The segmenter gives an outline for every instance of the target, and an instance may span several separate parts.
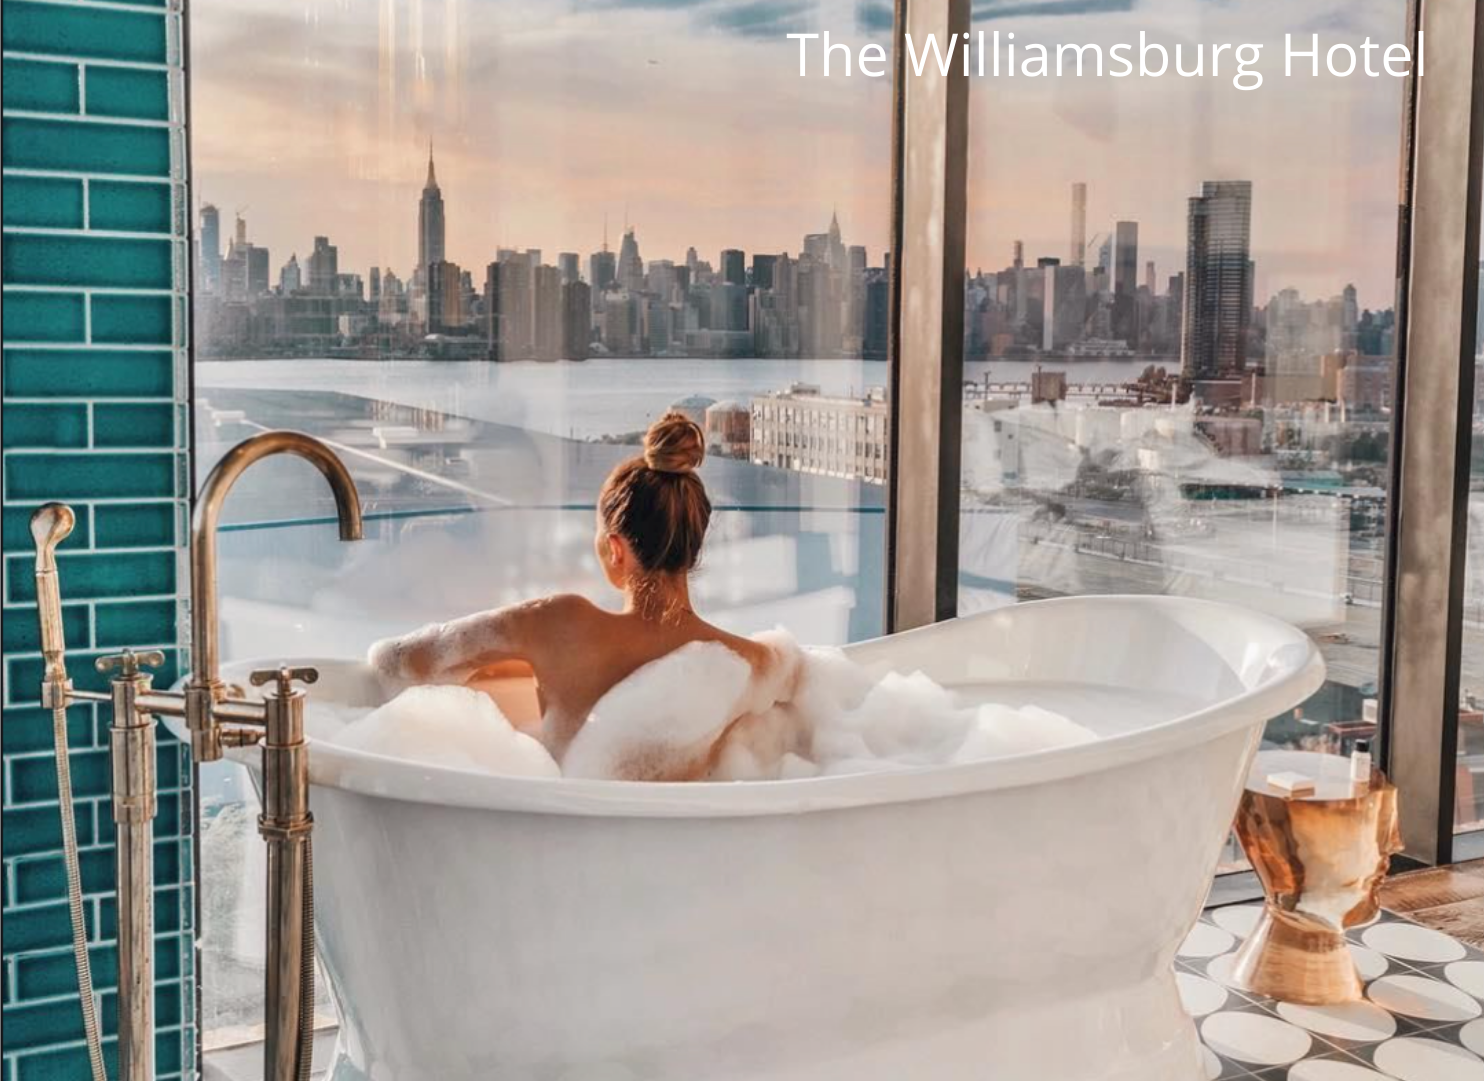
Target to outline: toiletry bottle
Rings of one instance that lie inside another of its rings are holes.
[[[1372,771],[1372,761],[1370,751],[1370,744],[1368,740],[1357,740],[1350,758],[1350,779],[1353,785],[1369,785]]]

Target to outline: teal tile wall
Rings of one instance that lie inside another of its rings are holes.
[[[170,659],[156,683],[174,680],[180,656],[187,432],[181,429],[186,378],[184,141],[175,92],[180,80],[180,0],[110,0],[105,4],[3,0],[3,425],[4,510],[0,597],[3,602],[3,830],[0,834],[3,904],[3,1034],[0,1081],[71,1081],[88,1077],[65,897],[50,715],[35,703],[41,671],[28,517],[40,502],[60,498],[73,504],[79,519],[59,558],[71,674],[79,688],[103,689],[92,660],[125,646],[162,648]],[[191,771],[188,751],[162,731],[158,762],[159,814],[155,824],[157,1069],[160,1079],[194,1077],[196,1039]],[[111,1069],[116,1069],[116,923],[107,716],[81,705],[70,710],[68,727],[90,951]]]

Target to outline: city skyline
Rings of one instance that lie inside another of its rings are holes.
[[[449,257],[469,266],[497,248],[596,249],[606,216],[615,245],[625,221],[636,226],[651,251],[674,257],[692,245],[713,255],[726,247],[783,251],[793,238],[819,228],[815,207],[836,206],[844,229],[875,253],[885,249],[888,226],[890,80],[799,80],[783,26],[741,28],[748,5],[561,5],[534,14],[497,2],[387,3],[374,18],[357,6],[319,10],[310,27],[293,5],[269,0],[251,7],[230,4],[194,26],[197,190],[228,212],[240,205],[274,210],[255,232],[276,253],[300,255],[315,232],[336,236],[347,265],[411,267],[416,256],[400,218],[421,187],[428,139],[437,142],[440,181],[467,196],[448,216]],[[1141,222],[1141,248],[1165,270],[1183,261],[1184,217],[1166,211],[1206,179],[1247,177],[1266,194],[1252,227],[1259,296],[1290,285],[1314,296],[1352,279],[1372,308],[1391,303],[1396,163],[1394,90],[1336,81],[1266,87],[1260,101],[1212,86],[1153,88],[1067,80],[1037,87],[1003,80],[971,89],[969,267],[1000,267],[1015,238],[1033,255],[1066,256],[1065,193],[1073,182],[1087,181],[1089,235],[1121,219]],[[1153,13],[1167,34],[1210,35],[1254,16],[1202,10],[1197,18]],[[1358,34],[1392,29],[1399,16],[1377,0],[1342,7],[1324,0]],[[1069,21],[1047,17],[1015,26],[1020,35],[1053,39]],[[1088,40],[1122,31],[1126,16],[1087,15]],[[866,7],[856,17],[861,39],[881,33]],[[824,12],[806,3],[798,17],[818,24]]]

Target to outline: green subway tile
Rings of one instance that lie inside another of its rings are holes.
[[[93,445],[97,447],[141,447],[170,449],[174,446],[174,407],[172,403],[124,403],[94,406]]]
[[[171,228],[171,197],[169,184],[102,180],[89,183],[89,227],[100,230],[169,233]]]
[[[24,701],[26,705],[35,705],[37,692],[44,674],[44,665],[40,657],[21,656],[9,658],[6,663],[7,673],[7,692],[14,703]],[[96,671],[94,664],[98,658],[116,653],[116,649],[88,651],[71,651],[68,655],[68,671],[77,689],[84,691],[107,692],[109,688],[109,677]],[[161,688],[171,685],[176,679],[176,658],[174,650],[166,650],[166,663],[154,671],[155,681]],[[100,714],[99,743],[106,742],[107,718]]]
[[[9,51],[164,64],[168,57],[166,26],[162,15],[101,8],[7,0],[4,4],[3,47]]]
[[[81,448],[88,446],[88,421],[86,404],[14,404],[7,402],[3,410],[3,421],[0,425],[0,440],[5,448]]]
[[[4,828],[0,832],[0,851],[6,859],[30,853],[61,851],[61,825],[56,806],[10,810],[4,811]],[[73,807],[78,845],[91,845],[94,837],[94,810],[92,804],[82,803]],[[32,938],[20,933],[12,945],[11,913],[4,914],[3,938],[7,952],[44,947],[33,944]],[[69,937],[64,937],[61,942],[71,941]]]
[[[63,857],[59,855],[38,855],[18,858],[13,865],[16,901],[22,904],[41,903],[65,896],[66,882]],[[113,890],[115,885],[114,852],[111,848],[95,848],[79,853],[79,871],[84,894],[95,894]],[[14,763],[12,768],[29,767],[34,760],[21,760]],[[44,764],[55,777],[52,765],[49,761]],[[34,993],[24,993],[23,997],[41,997]]]
[[[149,646],[174,641],[176,636],[176,603],[172,600],[103,604],[97,605],[95,619],[96,643],[98,647]]]
[[[84,454],[52,455],[17,451],[7,456],[5,463],[6,498],[12,500],[63,500],[75,498],[144,498],[174,494],[174,461],[169,454]]]
[[[4,653],[37,652],[41,647],[38,620],[34,608],[29,607],[4,609],[3,628],[0,632]],[[89,611],[86,605],[64,604],[62,610],[65,641],[70,648],[86,648],[91,645]]]
[[[81,181],[72,179],[6,176],[3,181],[3,223],[8,226],[46,228],[81,228],[83,224],[83,198]]]
[[[82,1016],[78,1009],[62,1007],[55,1003],[6,1007],[1,1014],[7,1049],[14,1047],[40,1047],[82,1040],[84,1035]],[[51,1074],[54,1079],[89,1076],[85,1072],[77,1074]],[[44,1076],[36,1073],[28,1073],[23,1067],[18,1074],[27,1078]]]
[[[6,342],[82,342],[85,334],[84,297],[79,294],[6,292],[3,303],[3,328]]]
[[[179,790],[182,775],[179,748],[170,744],[161,743],[157,745],[156,764],[156,782],[158,791]],[[171,844],[173,851],[164,857],[157,850],[156,859],[157,868],[161,865],[162,859],[168,859],[172,872],[168,878],[163,880],[157,872],[156,882],[169,881],[179,878],[179,867],[180,851],[179,846]]]
[[[168,240],[110,238],[106,239],[83,236],[9,234],[3,249],[3,274],[5,284],[69,286],[83,288],[113,287],[117,288],[168,289],[172,282],[171,244]]]
[[[3,119],[3,163],[6,168],[16,168],[128,175],[169,177],[171,161],[168,129],[77,121],[71,122],[10,117]]]
[[[124,552],[64,554],[57,557],[65,597],[73,600],[126,598],[171,595],[175,588],[175,553],[171,551],[147,552]],[[35,603],[35,579],[26,569],[28,565],[34,568],[34,560],[21,555],[8,560],[10,604]]]
[[[39,1043],[29,1042],[19,1045],[31,1052],[15,1056],[15,1073],[11,1081],[56,1081],[88,1078],[92,1076],[89,1056],[85,1047],[78,1045],[52,1048],[47,1045],[61,1041],[46,1040]],[[118,1077],[117,1041],[105,1039],[102,1046],[105,1069],[109,1077]],[[157,1081],[166,1080],[157,1074]]]
[[[163,71],[101,67],[89,64],[85,72],[85,107],[88,115],[167,121],[170,115],[168,75]]]
[[[6,708],[0,728],[0,742],[5,756],[43,750],[50,751],[54,746],[52,713],[38,708]],[[74,749],[93,745],[93,706],[81,705],[68,710],[68,745]]]
[[[155,986],[154,1003],[156,1025],[163,1027],[174,1027],[181,1023],[181,1004],[182,988],[176,983],[157,981]],[[108,990],[99,994],[100,1005],[99,1014],[105,1039],[111,1039],[117,1033],[117,994],[115,990]],[[157,904],[168,903],[157,893]]]
[[[3,918],[3,937],[7,954],[46,950],[69,946],[71,942],[70,920],[67,905],[63,903],[5,912]],[[10,829],[11,814],[22,815],[35,814],[34,809],[22,812],[6,812],[6,829]],[[6,1046],[10,1048],[11,1034],[7,1029],[5,1036]],[[58,830],[58,849],[60,849],[60,830]],[[56,818],[56,809],[52,808],[52,817]]]
[[[10,783],[12,803],[57,802],[57,786],[55,760],[47,756],[10,760]],[[79,799],[109,796],[111,772],[109,752],[105,750],[71,751],[70,758],[71,778],[75,797]]]
[[[19,997],[32,1000],[76,993],[76,969],[71,949],[60,949],[48,952],[23,956],[16,960],[16,983]],[[111,944],[90,947],[89,954],[95,987],[117,987],[116,948]],[[107,856],[111,865],[112,853],[108,851]],[[113,877],[110,867],[110,882]],[[85,1072],[80,1077],[90,1076]]]
[[[79,67],[71,63],[53,63],[7,58],[3,66],[3,91],[5,107],[10,110],[76,114],[80,109],[79,81]]]
[[[156,836],[182,835],[181,802],[178,795],[167,795],[162,793],[157,800],[157,813],[155,830]],[[163,686],[173,683],[176,677],[172,674],[169,680],[161,678],[157,681]]]
[[[152,350],[130,351],[106,350],[39,350],[7,349],[4,354],[3,374],[5,395],[9,397],[170,397],[173,393],[174,374],[173,355],[167,351]],[[7,323],[10,319],[10,302],[7,298]]]
[[[124,296],[95,294],[92,298],[92,340],[101,344],[171,345],[173,338],[173,327],[171,313],[171,298],[167,296]]]
[[[39,505],[7,504],[3,512],[3,548],[6,553],[34,552],[34,541],[30,531],[30,519]],[[90,509],[86,506],[74,506],[75,524],[72,533],[61,543],[60,547],[63,551],[87,547],[89,534]]]
[[[100,505],[94,509],[94,546],[101,549],[168,546],[176,543],[175,530],[176,509],[174,504],[161,502],[120,505]]]

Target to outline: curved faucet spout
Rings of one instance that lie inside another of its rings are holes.
[[[221,745],[213,708],[224,692],[219,673],[216,534],[221,508],[229,491],[244,472],[256,461],[279,454],[293,454],[315,466],[328,482],[335,498],[341,541],[361,540],[363,535],[361,506],[357,489],[343,461],[321,440],[300,432],[273,429],[252,437],[230,449],[212,470],[199,492],[192,520],[191,555],[192,618],[191,673],[186,689],[186,717],[197,761],[212,761],[221,756]]]

